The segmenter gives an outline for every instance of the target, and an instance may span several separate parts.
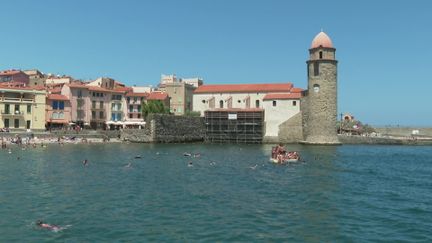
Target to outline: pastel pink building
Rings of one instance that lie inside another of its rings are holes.
[[[48,128],[56,128],[66,126],[71,122],[71,105],[68,97],[64,95],[58,94],[48,94],[46,100],[46,123]]]
[[[28,86],[29,82],[29,77],[27,74],[20,70],[6,70],[0,72],[0,83],[18,83],[25,86]]]

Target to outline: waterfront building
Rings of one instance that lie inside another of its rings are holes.
[[[46,103],[46,120],[47,128],[51,129],[52,128],[62,128],[68,126],[71,122],[71,106],[69,98],[67,96],[59,94],[52,94],[47,94]]]
[[[45,85],[50,86],[50,85],[53,86],[60,84],[69,84],[73,82],[75,80],[72,77],[63,75],[64,76],[51,76],[45,79]]]
[[[202,83],[202,79],[195,78],[193,79],[186,79],[187,83],[182,80],[184,79],[179,79],[174,75],[162,75],[159,87],[159,90],[166,92],[170,98],[170,112],[176,115],[183,115],[193,110],[193,93],[196,88],[195,84],[198,86]]]
[[[269,83],[265,84],[239,84],[217,85],[202,85],[194,91],[193,102],[194,111],[200,112],[203,117],[206,111],[214,111],[216,110],[229,112],[237,110],[250,110],[255,111],[260,110],[264,112],[264,121],[263,135],[269,137],[277,137],[279,132],[279,125],[300,112],[300,102],[302,89],[293,87],[293,83]]]
[[[90,125],[91,114],[90,107],[91,102],[90,99],[90,92],[87,86],[83,83],[75,82],[77,83],[66,84],[62,86],[61,90],[61,94],[69,98],[71,109],[71,122],[81,127],[89,127]]]
[[[125,94],[126,100],[126,114],[127,114],[125,118],[124,124],[126,128],[137,128],[143,127],[145,123],[143,115],[142,105],[149,93],[145,92],[135,92],[135,88]]]
[[[0,86],[0,108],[1,112],[0,127],[3,128],[8,128],[12,130],[45,130],[45,122],[46,90],[27,87],[14,87]]]
[[[18,84],[22,86],[28,86],[29,82],[29,76],[25,73],[23,71],[19,70],[11,69],[13,70],[9,70],[1,71],[0,74],[0,83],[13,83]]]
[[[36,69],[31,69],[33,70],[28,70],[22,71],[29,77],[29,81],[28,86],[33,87],[41,87],[45,86],[45,82],[46,78],[44,74],[38,70]]]

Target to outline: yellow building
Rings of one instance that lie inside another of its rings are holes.
[[[8,128],[11,130],[23,130],[27,129],[36,130],[41,130],[45,129],[46,95],[46,90],[24,87],[4,87],[0,86],[0,128]]]

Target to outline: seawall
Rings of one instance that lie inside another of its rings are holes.
[[[179,116],[159,114],[151,114],[147,119],[147,124],[144,129],[126,129],[121,132],[121,139],[125,141],[147,143],[151,142],[158,143],[172,143],[195,142],[200,142],[205,140],[205,129],[204,118],[198,117]]]

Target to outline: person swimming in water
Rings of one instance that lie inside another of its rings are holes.
[[[62,227],[56,225],[52,225],[42,222],[44,221],[38,220],[37,219],[36,224],[38,227],[48,229],[54,231],[58,231],[62,229]]]
[[[189,161],[188,163],[188,167],[193,167],[193,165],[192,161]]]
[[[83,165],[86,166],[88,165],[88,160],[86,159],[82,161]]]

